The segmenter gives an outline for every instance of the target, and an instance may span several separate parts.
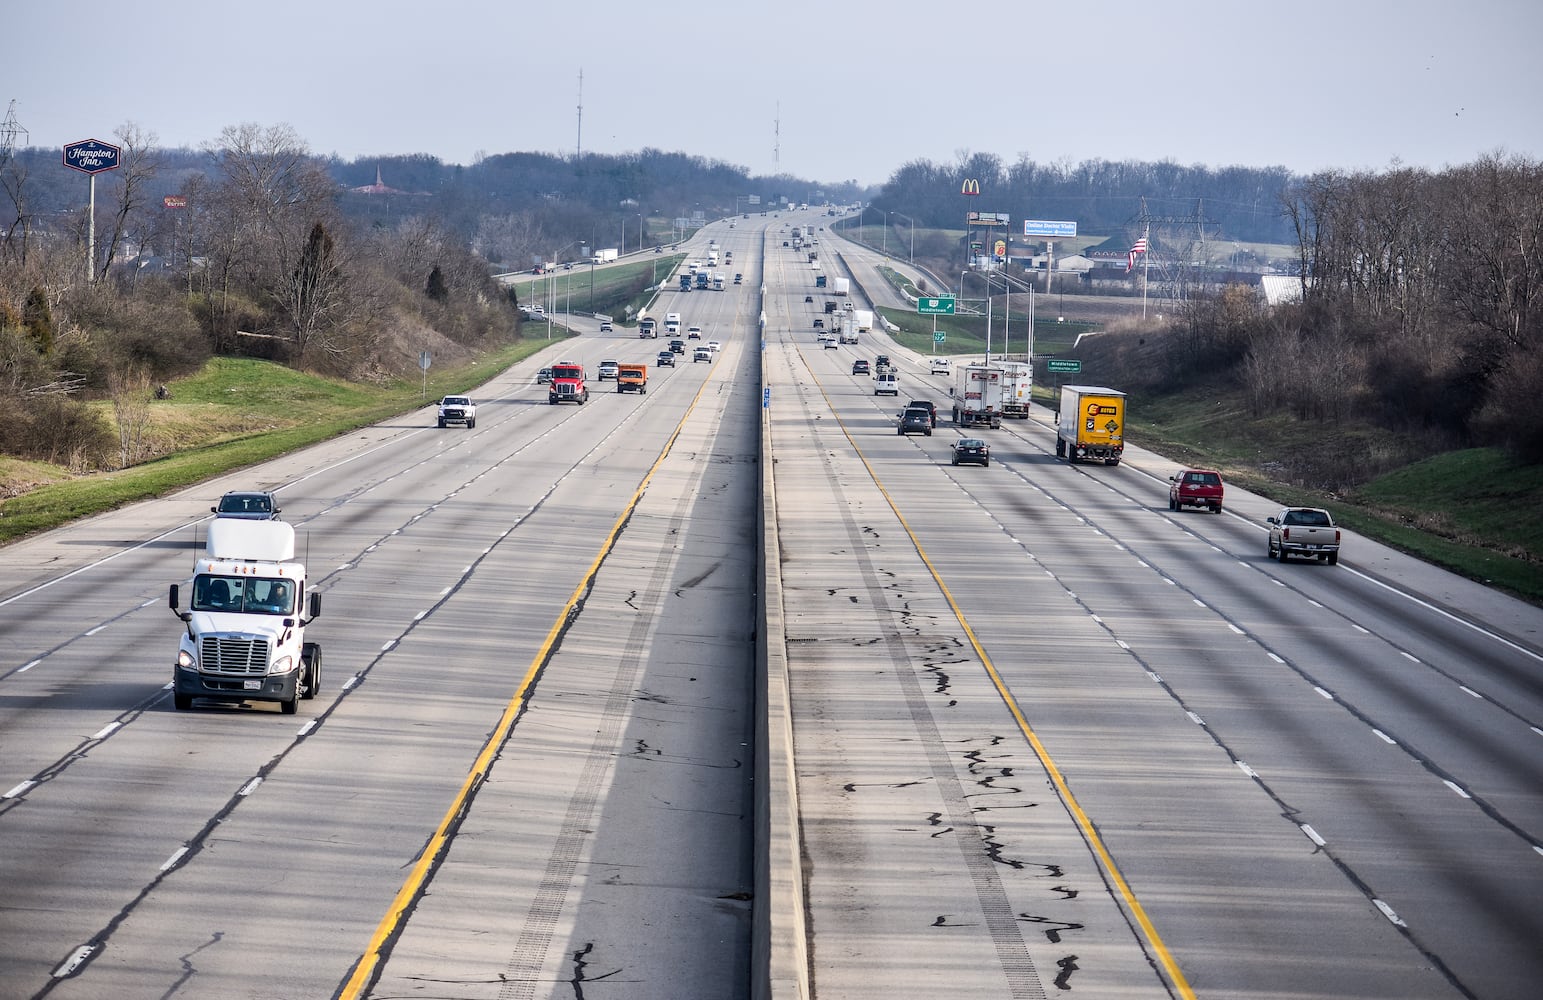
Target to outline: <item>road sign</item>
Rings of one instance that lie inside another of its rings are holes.
[[[1080,360],[1049,359],[1046,364],[1047,372],[1054,373],[1080,373],[1081,369],[1081,364]]]
[[[949,295],[948,297],[926,298],[917,298],[917,313],[923,315],[955,315],[955,298]]]
[[[942,331],[935,331],[933,336],[935,344],[941,344],[945,342],[946,338],[946,332]]]
[[[121,151],[120,147],[95,139],[86,139],[63,146],[63,162],[65,166],[90,174],[118,169]]]

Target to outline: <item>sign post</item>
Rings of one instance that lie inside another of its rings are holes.
[[[89,174],[89,184],[87,248],[87,283],[94,281],[95,262],[94,257],[94,213],[95,175],[100,172],[116,169],[120,166],[121,148],[97,139],[87,139],[68,144],[63,149],[63,162],[65,166]]]

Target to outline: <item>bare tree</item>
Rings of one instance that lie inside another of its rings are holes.
[[[145,205],[145,188],[153,181],[158,169],[158,160],[153,148],[157,137],[153,132],[146,132],[131,121],[117,128],[114,134],[121,146],[120,169],[115,172],[117,196],[113,213],[105,225],[107,231],[102,255],[94,264],[98,280],[105,278],[120,249],[124,244],[131,226]]]
[[[124,369],[115,369],[109,373],[109,391],[112,401],[118,438],[120,468],[126,468],[143,460],[147,451],[146,437],[149,426],[151,392],[149,376],[141,369],[132,366]]]
[[[282,284],[283,303],[290,322],[290,333],[301,357],[315,348],[337,356],[341,347],[325,334],[340,320],[347,301],[343,267],[332,237],[319,221],[314,224],[297,262]]]

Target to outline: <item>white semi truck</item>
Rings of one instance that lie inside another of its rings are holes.
[[[196,698],[230,703],[260,701],[277,702],[283,714],[295,714],[300,699],[313,699],[321,686],[322,656],[320,644],[303,640],[306,626],[320,615],[320,594],[308,589],[304,564],[295,561],[294,526],[282,521],[217,518],[209,524],[204,555],[195,562],[189,611],[179,609],[179,585],[170,585],[169,606],[185,625],[173,669],[173,702],[178,710],[191,709]]]
[[[618,257],[618,249],[614,248],[599,249],[593,256],[592,261],[595,264],[600,264],[617,261]]]

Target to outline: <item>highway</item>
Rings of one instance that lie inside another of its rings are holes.
[[[1543,967],[1543,613],[1351,536],[1339,567],[1265,559],[1266,501],[1231,488],[1223,515],[1166,509],[1168,460],[1131,448],[1119,468],[1057,461],[1048,413],[989,432],[991,466],[950,466],[947,382],[881,337],[826,351],[811,328],[821,302],[805,259],[781,246],[783,225],[827,222],[815,212],[717,222],[682,247],[697,255],[716,237],[746,281],[723,292],[663,292],[650,313],[678,312],[724,346],[714,361],[651,369],[646,396],[594,382],[585,406],[549,406],[534,370],[559,359],[650,361],[669,339],[640,341],[626,327],[557,344],[477,391],[477,428],[436,430],[431,408],[154,503],[140,504],[0,551],[0,980],[14,997],[875,997],[1533,997]],[[309,631],[326,649],[322,694],[288,718],[271,705],[174,711],[167,688],[178,623],[166,606],[167,585],[186,581],[211,504],[224,489],[277,489],[325,608]],[[791,817],[794,857],[771,855],[755,828],[769,788],[754,781],[769,703],[757,695],[768,656],[787,685],[794,785],[772,810]],[[901,361],[900,398],[878,397],[850,363],[885,351]],[[933,399],[945,415],[931,436],[897,436],[894,413],[912,396]],[[839,242],[821,230],[821,261],[836,274]],[[796,931],[766,946],[758,920]]]

